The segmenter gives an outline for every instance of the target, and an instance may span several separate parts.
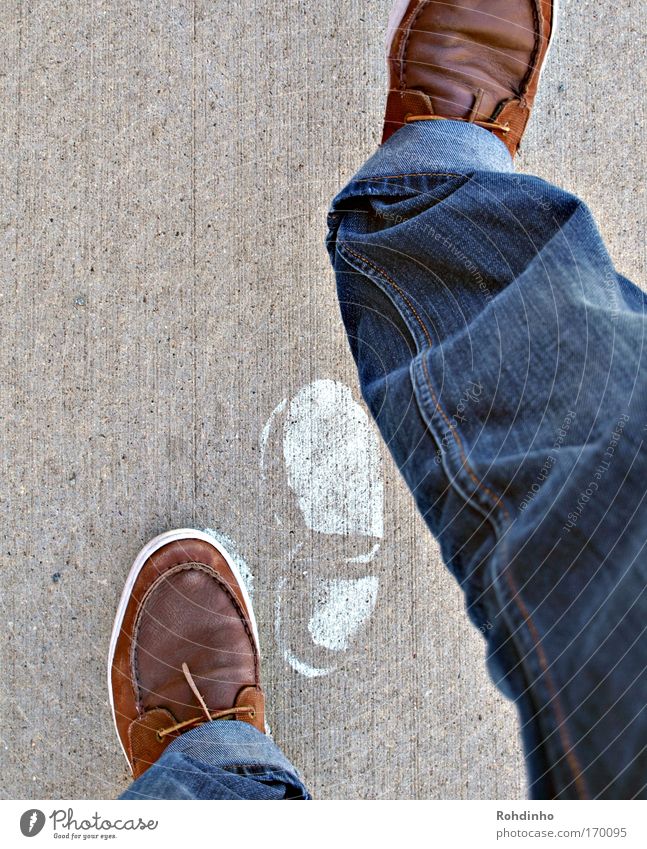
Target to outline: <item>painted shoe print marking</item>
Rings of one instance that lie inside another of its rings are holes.
[[[261,434],[261,467],[264,478],[272,483],[274,521],[293,539],[277,586],[275,606],[275,635],[285,660],[296,671],[310,678],[329,674],[336,669],[338,654],[352,648],[353,640],[374,611],[380,579],[366,573],[366,565],[376,558],[384,532],[383,517],[384,493],[379,440],[372,423],[346,384],[323,378],[305,386],[290,400],[285,399],[275,408]]]

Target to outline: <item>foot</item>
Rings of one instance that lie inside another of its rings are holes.
[[[389,88],[383,137],[383,142],[406,123],[444,118],[474,123],[492,132],[504,142],[514,157],[529,117],[555,25],[557,0],[458,0],[457,4],[438,0],[397,0],[389,22],[388,53]]]
[[[260,684],[260,663],[256,625],[249,597],[234,563],[220,544],[200,531],[185,530],[166,533],[151,541],[139,554],[131,570],[118,609],[111,640],[108,671],[110,697],[117,734],[135,778],[157,760],[170,742],[182,733],[207,721],[232,719],[248,722],[264,733],[264,699]]]

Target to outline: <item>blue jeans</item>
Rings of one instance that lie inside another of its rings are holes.
[[[614,269],[589,211],[579,199],[537,178],[516,174],[503,143],[478,126],[435,120],[407,125],[382,146],[334,201],[329,218],[328,248],[336,274],[341,310],[365,400],[432,533],[437,537],[446,563],[464,591],[468,615],[487,641],[489,671],[495,683],[518,707],[532,798],[647,798],[646,558],[643,548],[647,540],[646,461],[647,385],[642,367],[647,297]],[[197,785],[175,776],[175,791],[221,799],[242,766],[236,753],[218,754]],[[176,768],[172,759],[194,731],[184,736],[132,788],[159,796],[156,777]],[[238,794],[269,797],[264,773],[259,787],[236,788]],[[285,788],[298,788],[296,774],[283,764]],[[272,748],[272,782],[277,754]]]
[[[171,743],[160,758],[122,794],[121,799],[218,799],[277,800],[310,798],[297,772],[270,737],[263,734],[248,723],[220,720],[201,725],[183,734]]]

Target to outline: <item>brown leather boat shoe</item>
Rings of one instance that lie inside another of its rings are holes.
[[[533,105],[541,72],[555,28],[557,0],[458,0],[454,3],[437,0],[398,0],[391,15],[387,40],[389,83],[383,142],[406,123],[445,118],[473,123],[491,131],[504,142],[512,155],[516,153]]]
[[[231,557],[213,537],[196,530],[170,531],[151,541],[140,553],[132,567],[118,608],[109,651],[108,682],[112,710],[118,737],[135,778],[140,776],[178,735],[207,721],[235,719],[249,723],[265,733],[263,693],[260,686],[260,659],[257,629],[248,593]]]

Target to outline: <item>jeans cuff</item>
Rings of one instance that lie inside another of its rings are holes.
[[[262,733],[248,723],[232,720],[219,720],[202,724],[177,738],[166,748],[165,753],[181,753],[208,766],[225,769],[233,767],[255,767],[262,766],[272,771],[283,770],[293,775],[297,775],[296,770],[283,754],[270,737]]]
[[[381,178],[391,175],[450,173],[464,174],[476,171],[514,172],[513,160],[504,143],[489,131],[474,124],[442,119],[440,120],[420,121],[405,125],[387,140],[366,163],[355,176],[354,180]]]

